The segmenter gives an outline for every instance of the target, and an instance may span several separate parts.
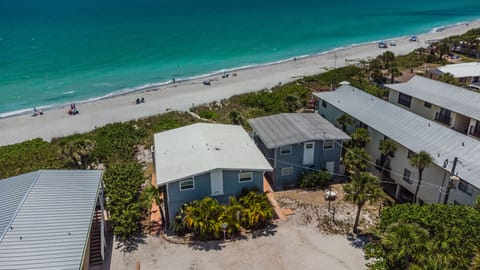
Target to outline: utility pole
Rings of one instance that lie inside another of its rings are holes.
[[[455,187],[455,182],[459,181],[460,180],[459,177],[454,174],[455,173],[455,169],[459,158],[455,157],[453,163],[452,167],[451,172],[450,180],[448,181],[445,198],[443,203],[446,204],[448,203],[449,196],[451,189]]]

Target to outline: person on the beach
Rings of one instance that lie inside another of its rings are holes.
[[[175,81],[175,77],[173,77],[172,80],[173,83],[177,82]]]
[[[142,96],[140,102],[143,103],[145,102],[144,96],[143,98]]]
[[[136,104],[139,104],[140,103],[140,99],[138,97],[136,100]]]

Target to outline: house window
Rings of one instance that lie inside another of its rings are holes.
[[[473,194],[473,189],[471,185],[463,180],[461,180],[458,185],[458,189],[470,196]]]
[[[180,191],[191,190],[195,189],[194,188],[194,179],[192,178],[188,179],[185,180],[181,181],[180,182]]]
[[[294,175],[293,174],[293,167],[285,167],[283,168],[282,168],[281,172],[282,176]]]
[[[404,172],[403,179],[404,180],[409,183],[412,184],[413,181],[412,180],[414,176],[414,174],[412,172],[405,168]]]
[[[280,155],[287,155],[292,153],[292,146],[290,145],[288,146],[284,146],[280,147]]]
[[[323,100],[322,101],[322,107],[327,108],[327,102]]]
[[[334,141],[324,141],[323,144],[323,150],[329,150],[334,148]]]
[[[431,107],[432,104],[428,102],[424,102],[424,107],[428,108],[432,108]]]
[[[253,173],[251,172],[242,172],[240,173],[239,174],[239,182],[249,182],[253,180]]]
[[[401,93],[400,94],[399,92],[398,103],[407,107],[410,108],[411,104],[411,99],[412,97],[408,95]]]
[[[408,150],[407,158],[410,159],[416,155],[416,153],[414,151]]]

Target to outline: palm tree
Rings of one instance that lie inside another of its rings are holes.
[[[238,125],[242,124],[243,120],[243,119],[240,113],[236,111],[232,111],[228,113],[228,117],[231,122],[236,125]]]
[[[351,137],[355,146],[360,147],[364,147],[369,143],[371,139],[370,139],[368,130],[364,128],[357,128],[354,133],[351,134]]]
[[[383,247],[388,250],[387,254],[388,266],[393,269],[409,269],[412,263],[419,260],[426,249],[425,239],[428,239],[429,235],[428,231],[421,227],[415,223],[395,223],[390,225],[387,229],[384,238],[380,241]]]
[[[162,222],[162,226],[164,226],[165,222],[165,217],[163,209],[163,205],[164,201],[163,200],[163,196],[164,188],[162,187],[155,186],[151,184],[150,184],[144,189],[143,193],[145,197],[148,208],[149,208],[153,207],[152,206],[154,200],[155,202],[159,208],[161,216]]]
[[[382,156],[381,159],[381,174],[383,175],[385,168],[388,159],[394,156],[395,151],[397,150],[397,146],[393,140],[386,138],[388,139],[382,140],[379,143],[379,152],[380,150]]]
[[[385,68],[388,69],[392,63],[393,63],[395,59],[395,55],[394,53],[390,51],[385,51],[381,56],[381,58],[385,64]]]
[[[388,69],[388,73],[390,74],[391,78],[391,82],[392,84],[395,83],[395,77],[398,77],[403,75],[402,73],[397,66],[393,65],[391,65]]]
[[[382,71],[378,69],[374,69],[371,73],[371,77],[372,81],[378,84],[383,84],[385,80],[383,75]]]
[[[473,270],[480,270],[480,249],[479,249],[472,260],[470,269]]]
[[[219,217],[224,214],[224,209],[219,205],[218,201],[210,197],[206,197],[200,201],[195,201],[191,203],[184,206],[183,213],[182,224],[186,227],[192,231],[197,235],[203,240],[214,239],[220,239],[221,224]]]
[[[419,175],[417,184],[413,199],[412,198],[412,203],[415,202],[416,204],[418,197],[417,199],[419,189],[422,181],[422,176],[424,169],[430,165],[433,161],[433,159],[431,155],[427,152],[422,150],[417,154],[410,158],[409,162],[411,166],[416,167],[418,170],[418,175]]]
[[[289,95],[284,98],[284,101],[287,107],[288,112],[293,113],[291,112],[295,112],[298,108],[298,99],[297,97],[292,95]]]
[[[350,149],[347,149],[347,151],[344,158],[343,159],[343,164],[345,165],[347,172],[354,175],[354,176],[358,175],[360,171],[365,171],[368,167],[368,163],[370,159],[370,156],[369,156],[364,148],[354,147]]]
[[[438,49],[440,53],[439,58],[439,60],[442,60],[443,56],[449,53],[450,51],[450,47],[448,43],[444,42],[443,42],[438,45]]]
[[[365,172],[361,172],[358,177],[355,177],[352,182],[348,183],[344,186],[345,196],[345,200],[351,202],[357,206],[357,211],[353,227],[353,232],[356,233],[358,232],[358,226],[362,207],[364,206],[366,202],[375,202],[381,197],[382,193],[380,186],[379,186],[377,178],[369,173]]]
[[[91,155],[96,146],[96,142],[88,139],[80,138],[69,141],[65,144],[61,150],[61,156],[69,162],[74,168],[81,169],[87,169],[91,165],[93,161]]]
[[[342,130],[345,132],[347,127],[353,124],[354,123],[354,119],[349,115],[348,114],[344,114],[342,115],[336,119],[337,124],[341,126]]]
[[[448,73],[444,73],[438,77],[438,80],[449,84],[458,85],[459,83],[459,81],[452,75],[454,74]]]

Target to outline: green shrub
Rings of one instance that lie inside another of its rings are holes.
[[[214,120],[218,118],[218,114],[211,110],[205,109],[201,111],[200,110],[199,116],[202,118],[207,119]]]
[[[241,217],[241,226],[247,229],[258,229],[263,228],[270,224],[273,217],[273,209],[265,194],[251,191],[244,196],[239,198],[240,205],[242,206]]]
[[[328,184],[328,183],[332,178],[331,174],[326,171],[322,171],[320,172],[308,172],[300,176],[299,185],[300,187],[305,189],[318,188],[325,188]]]
[[[110,219],[113,229],[113,233],[122,240],[127,240],[141,231],[141,219],[146,210],[144,206],[148,205],[142,200],[141,193],[141,186],[145,181],[142,169],[140,165],[136,163],[120,163],[109,165],[103,177],[105,188],[107,207],[109,211]]]

